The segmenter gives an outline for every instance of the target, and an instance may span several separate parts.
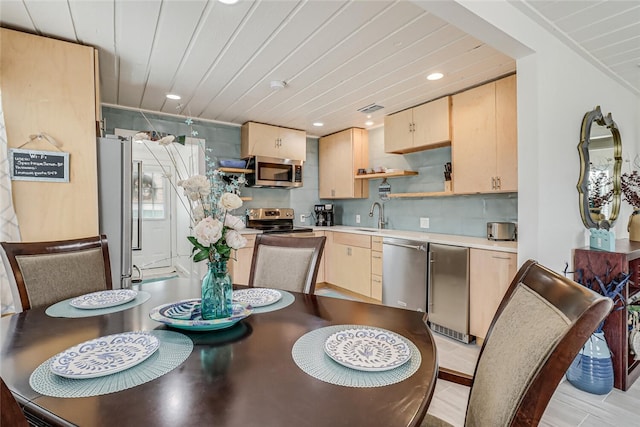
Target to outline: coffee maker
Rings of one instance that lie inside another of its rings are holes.
[[[316,219],[316,226],[334,226],[334,209],[333,204],[318,204],[314,206],[314,210]]]

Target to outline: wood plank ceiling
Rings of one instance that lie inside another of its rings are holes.
[[[640,95],[640,1],[636,0],[529,0],[512,3],[536,21],[551,30],[570,47],[589,59],[614,73],[620,81]]]
[[[515,71],[515,61],[407,0],[349,1],[290,0],[282,1],[241,1],[234,5],[204,0],[3,0],[0,4],[0,24],[5,27],[94,46],[99,49],[102,103],[238,124],[250,120],[306,130],[311,135],[325,135],[351,126],[364,127],[368,118],[376,126],[382,124],[385,115],[464,89]],[[358,110],[371,104],[384,106],[369,117]],[[436,82],[426,80],[426,74],[441,71],[446,77]],[[286,82],[285,88],[275,92],[269,85],[274,80]],[[166,93],[177,93],[183,98],[178,102],[166,99]],[[317,120],[326,124],[321,128],[312,126]]]

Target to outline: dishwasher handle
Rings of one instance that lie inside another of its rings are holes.
[[[385,245],[389,245],[401,247],[409,249],[418,250],[426,252],[427,250],[427,246],[426,244],[414,245],[402,243],[394,242],[392,242],[384,240],[383,243]]]

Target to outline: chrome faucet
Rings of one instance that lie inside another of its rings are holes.
[[[378,229],[382,229],[385,227],[384,210],[383,204],[382,204],[378,202],[374,202],[371,207],[369,214],[370,217],[373,217],[374,213],[374,209],[377,205],[379,209],[378,228]]]

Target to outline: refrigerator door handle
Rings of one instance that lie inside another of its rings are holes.
[[[433,279],[432,281],[433,267],[434,262],[433,258],[433,254],[430,250],[428,253],[428,270],[427,293],[427,298],[428,302],[427,309],[427,313],[433,312],[433,306],[432,287]]]
[[[142,161],[136,161],[137,171],[137,195],[138,207],[137,230],[137,236],[136,245],[132,245],[132,250],[142,250],[142,208],[143,210],[142,201],[142,172],[143,168],[142,165]]]
[[[132,142],[130,139],[122,142],[122,159],[123,163],[122,172],[122,180],[121,184],[122,188],[121,197],[121,230],[122,234],[120,238],[121,264],[121,288],[130,288],[131,284],[130,279],[131,275],[132,253],[131,247],[132,245],[132,211],[131,207],[132,195]]]

